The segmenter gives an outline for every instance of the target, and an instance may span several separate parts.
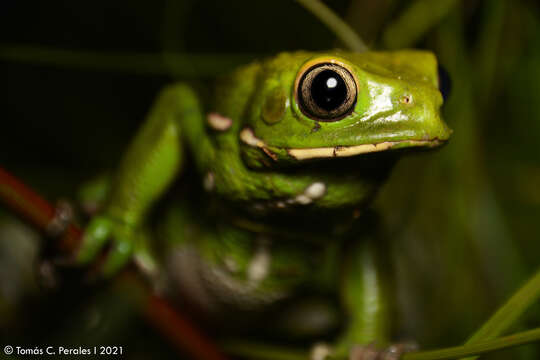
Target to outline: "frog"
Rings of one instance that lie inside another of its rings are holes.
[[[162,90],[103,193],[103,206],[87,225],[76,259],[81,264],[89,264],[109,245],[102,267],[103,275],[112,276],[131,259],[151,274],[163,274],[189,306],[218,323],[233,324],[249,333],[259,328],[266,335],[279,333],[285,338],[315,339],[311,358],[319,360],[332,356],[347,356],[356,359],[380,357],[397,359],[402,352],[392,343],[395,299],[392,270],[388,253],[388,240],[380,237],[378,217],[369,206],[397,160],[405,153],[439,148],[449,140],[452,131],[441,117],[442,97],[435,54],[424,50],[370,51],[361,53],[336,50],[319,52],[302,51],[286,52],[242,66],[217,80],[208,91],[180,81]],[[332,333],[329,346],[317,341]]]

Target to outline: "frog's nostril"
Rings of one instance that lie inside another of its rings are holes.
[[[443,99],[445,102],[448,98],[451,92],[452,85],[450,76],[446,69],[439,64],[438,67],[438,76],[439,90],[443,97]]]
[[[407,94],[405,95],[404,95],[400,98],[400,102],[405,105],[409,105],[412,104],[413,100],[413,99],[412,95],[408,94]]]

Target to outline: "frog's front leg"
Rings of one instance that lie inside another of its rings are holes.
[[[383,345],[388,343],[390,335],[390,284],[391,278],[388,273],[388,268],[384,262],[385,250],[374,238],[367,236],[355,241],[347,252],[347,257],[343,266],[342,279],[340,293],[343,305],[347,313],[348,323],[346,331],[339,340],[334,350],[335,354],[345,355],[358,345],[368,345],[372,343]]]
[[[397,360],[405,352],[415,349],[414,344],[391,344],[392,319],[394,315],[392,298],[393,278],[389,258],[388,250],[384,243],[372,233],[364,236],[354,241],[346,251],[347,256],[342,270],[341,295],[342,302],[348,316],[348,325],[344,333],[338,340],[337,344],[328,350],[328,356],[343,358],[347,357],[351,360]],[[318,348],[319,353],[324,353],[324,349]],[[326,355],[318,357],[324,359]]]
[[[342,358],[347,356],[352,360],[381,359],[396,360],[403,352],[410,349],[405,346],[390,345],[393,297],[391,292],[392,284],[391,268],[388,261],[388,250],[380,240],[371,233],[354,241],[345,251],[347,255],[343,266],[340,293],[343,305],[347,314],[348,322],[346,330],[334,346],[329,349],[329,355]],[[320,346],[316,349],[321,355],[325,352]],[[325,358],[324,355],[317,358]],[[311,358],[316,359],[317,355]]]
[[[183,83],[166,88],[161,92],[142,127],[130,145],[115,176],[103,212],[92,219],[85,232],[77,257],[79,263],[89,263],[109,239],[113,242],[102,271],[106,274],[115,273],[129,258],[141,237],[140,228],[148,211],[157,198],[166,190],[181,168],[183,151],[182,144],[182,123],[189,117],[201,117],[200,106],[193,91]]]

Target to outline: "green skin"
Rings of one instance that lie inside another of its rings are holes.
[[[354,344],[388,343],[391,335],[391,288],[384,246],[366,219],[364,210],[388,172],[400,148],[434,148],[449,139],[451,131],[440,117],[442,97],[438,87],[436,58],[428,51],[406,51],[353,53],[334,51],[321,53],[299,52],[287,53],[242,67],[217,83],[212,101],[203,102],[194,90],[185,84],[176,84],[163,90],[139,132],[130,146],[112,183],[104,208],[87,227],[78,257],[81,264],[90,262],[108,240],[112,243],[103,268],[104,274],[113,274],[134,255],[138,263],[155,272],[157,262],[149,249],[158,240],[168,244],[160,262],[177,280],[182,291],[203,309],[213,314],[234,309],[241,311],[261,311],[300,293],[338,294],[347,317],[347,327],[334,346],[335,354],[347,353]],[[355,77],[358,93],[353,112],[338,121],[319,121],[303,114],[297,99],[296,80],[305,63],[316,61],[341,63]],[[191,155],[200,181],[177,199],[159,217],[159,231],[151,232],[146,228],[152,207],[179,175],[184,166],[187,152]],[[311,333],[301,329],[303,319],[284,326],[293,333]],[[310,332],[316,334],[333,326],[328,325]]]

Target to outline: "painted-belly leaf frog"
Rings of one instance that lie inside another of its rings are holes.
[[[112,274],[134,255],[141,263],[166,269],[189,302],[216,318],[228,322],[233,314],[264,314],[271,308],[271,321],[259,321],[263,315],[236,317],[234,323],[255,326],[237,319],[254,319],[266,329],[286,329],[292,333],[319,336],[333,329],[343,329],[332,348],[334,354],[345,354],[365,343],[389,344],[391,333],[392,292],[391,273],[384,240],[377,237],[374,218],[366,208],[402,150],[434,148],[446,142],[452,132],[439,115],[443,100],[438,85],[437,63],[433,54],[425,51],[404,50],[394,52],[353,53],[340,51],[283,53],[271,58],[250,64],[217,81],[215,88],[204,97],[183,82],[163,90],[125,155],[113,180],[103,210],[92,219],[86,230],[78,258],[82,264],[91,261],[107,241],[111,244],[104,266],[104,273]],[[291,324],[292,315],[280,316],[273,309],[294,308],[293,300],[314,299],[322,296],[335,296],[344,316],[336,323],[332,312],[316,306],[303,319]],[[156,211],[155,202],[166,195]],[[304,320],[314,324],[306,330]],[[173,182],[177,184],[177,191],[170,191]]]

